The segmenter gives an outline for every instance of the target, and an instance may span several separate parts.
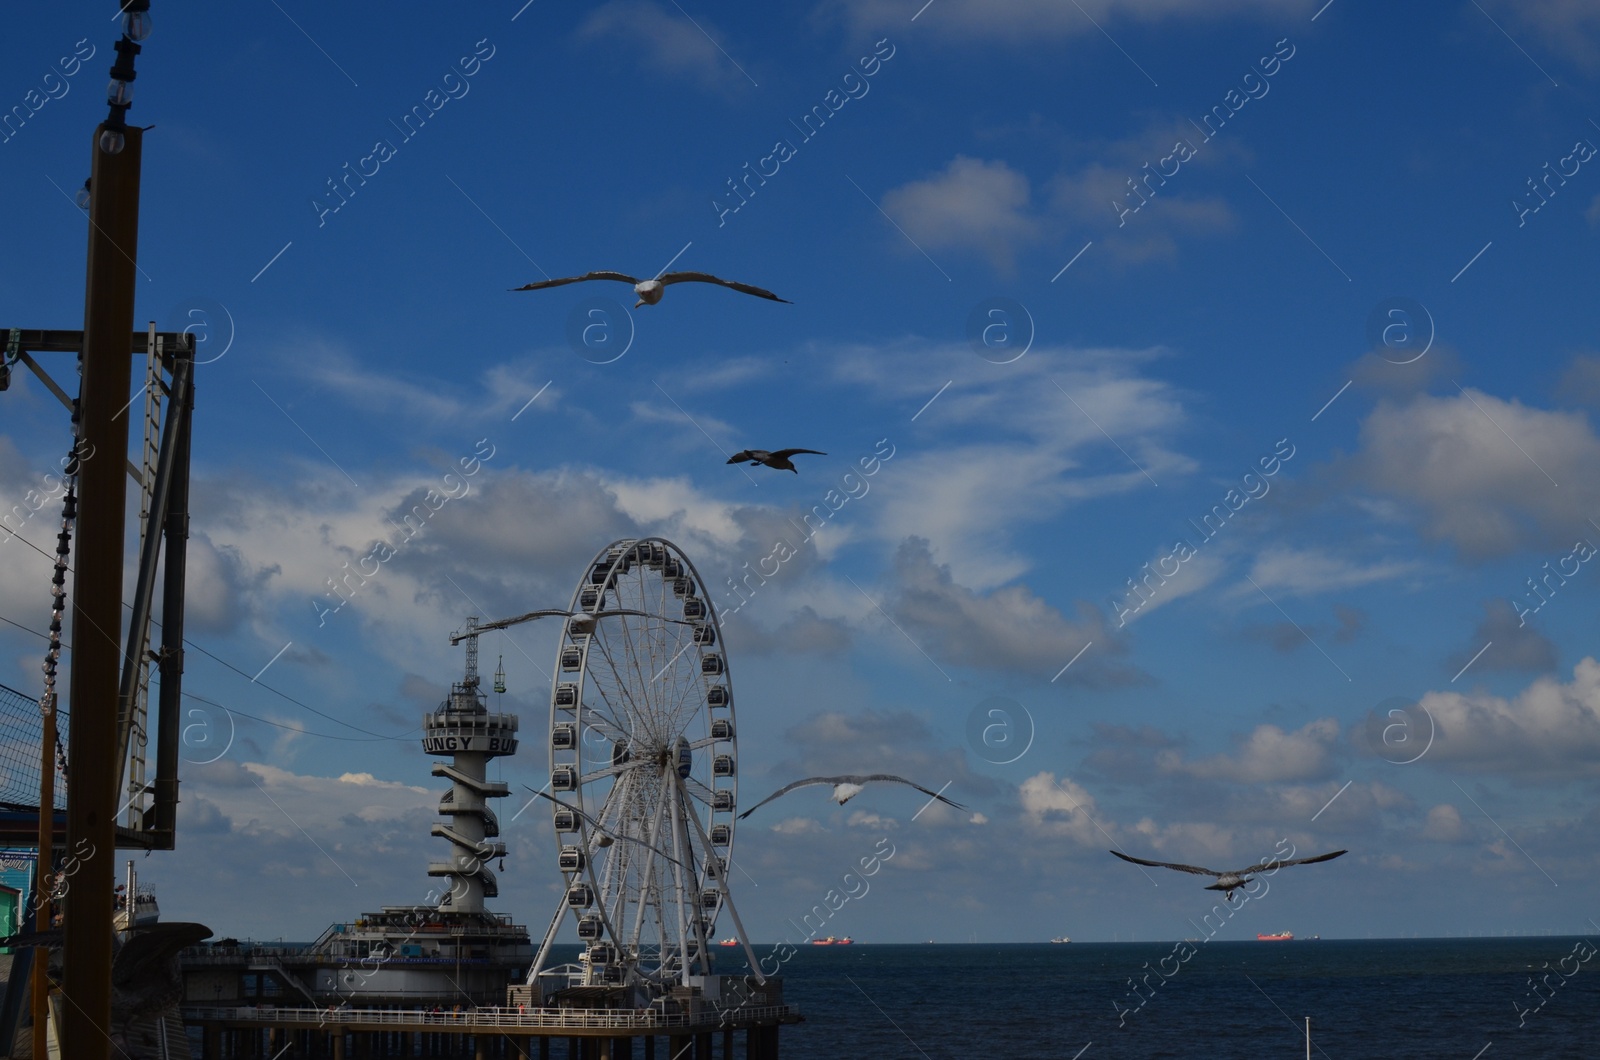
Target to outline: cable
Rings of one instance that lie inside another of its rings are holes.
[[[47,634],[40,632],[9,619],[0,615],[0,622],[4,622],[40,638],[48,640],[50,639]],[[70,651],[71,649],[70,645],[63,645],[64,649]]]
[[[184,697],[221,709],[231,714],[304,735],[327,739],[354,742],[371,742],[399,740],[395,737],[349,737],[314,732],[253,715],[190,692],[182,692]]]
[[[366,734],[366,738],[338,736],[313,732],[252,715],[189,692],[183,692],[182,695],[255,721],[292,731],[327,739],[358,742],[402,742],[421,729],[420,725],[397,736],[389,736],[370,732],[319,711],[258,681],[255,683],[318,715]],[[50,640],[47,635],[6,617],[0,614],[0,621],[43,639]],[[185,643],[214,659],[223,665],[246,677],[242,671],[186,639]]]
[[[237,667],[184,637],[184,643],[257,685],[300,707],[326,719],[377,739],[399,741],[422,729],[420,725],[397,736],[389,736],[370,731],[319,710],[281,691],[255,679]]]
[[[396,736],[388,736],[371,731],[319,710],[255,678],[186,637],[184,644],[287,701],[325,719],[377,739],[400,741],[421,730],[421,725]],[[49,559],[56,559],[14,531],[13,536]],[[0,620],[6,621],[30,632],[36,632],[1,616]],[[151,617],[151,624],[159,630],[162,625]],[[123,607],[131,611],[131,605],[124,600]],[[65,570],[75,573],[69,565]]]

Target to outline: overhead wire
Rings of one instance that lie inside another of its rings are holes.
[[[261,723],[319,738],[358,742],[401,741],[420,729],[420,725],[397,736],[391,736],[370,732],[319,711],[260,682],[255,683],[316,714],[366,734],[364,737],[351,737],[320,733],[253,715],[188,691],[182,692],[183,696]],[[48,635],[0,614],[0,621],[48,641]],[[250,676],[203,648],[186,639],[185,643],[243,676]],[[71,651],[71,645],[62,644],[63,651]]]
[[[411,737],[411,733],[418,732],[422,729],[421,725],[417,725],[411,729],[406,730],[397,737],[386,737],[385,733],[378,732],[368,729],[363,729],[359,726],[346,721],[340,717],[336,717],[323,711],[318,711],[316,707],[290,696],[290,694],[277,689],[263,681],[258,681],[259,674],[255,677],[251,676],[244,671],[220,656],[201,647],[188,637],[184,637],[184,644],[205,656],[227,668],[231,669],[236,674],[241,677],[245,677],[252,685],[259,685],[268,692],[273,693],[279,697],[289,701],[299,708],[305,709],[316,716],[321,717],[337,725],[343,725],[348,729],[353,729],[357,732],[364,733],[370,737],[378,738],[378,740],[405,740],[405,738]],[[20,534],[13,531],[11,534],[17,540],[47,559],[54,560],[54,556],[47,552]],[[30,632],[35,632],[34,629],[28,629],[20,623],[15,623],[4,616],[0,616],[3,620],[7,621],[20,629],[26,629]],[[162,628],[162,623],[158,623],[154,618],[150,618],[150,624],[158,629]],[[123,599],[123,607],[133,610],[133,606]],[[66,567],[69,572],[78,573],[70,567]],[[43,634],[38,634],[38,636],[43,636]]]

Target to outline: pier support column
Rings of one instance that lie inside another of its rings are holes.
[[[669,1039],[668,1060],[693,1060],[693,1038],[685,1035],[671,1035]]]

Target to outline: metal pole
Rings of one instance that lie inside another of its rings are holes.
[[[148,524],[145,528],[134,590],[128,640],[125,651],[118,696],[117,763],[120,772],[126,762],[140,673],[143,666],[163,527],[171,496],[183,422],[182,391],[186,387],[191,361],[179,358],[173,365],[173,399],[169,404],[156,465]]]
[[[74,579],[67,824],[68,849],[82,852],[64,918],[62,1055],[77,1060],[109,1060],[115,823],[121,766],[115,755],[121,644],[128,422],[124,415],[129,403],[142,131],[135,127],[120,128],[124,149],[114,154],[100,148],[101,133],[114,130],[105,122],[96,128],[91,144],[91,186],[80,413],[84,439],[98,458],[81,463],[76,575]]]
[[[186,573],[186,545],[189,534],[189,478],[191,431],[194,399],[192,349],[179,348],[174,363],[174,392],[168,406],[179,434],[171,497],[166,510],[162,642],[159,665],[160,687],[154,828],[162,850],[175,848],[175,824],[178,799],[181,690],[183,668],[184,592]]]

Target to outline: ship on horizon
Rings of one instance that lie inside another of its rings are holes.
[[[1258,941],[1294,941],[1294,935],[1286,930],[1278,933],[1259,933],[1256,937]]]

